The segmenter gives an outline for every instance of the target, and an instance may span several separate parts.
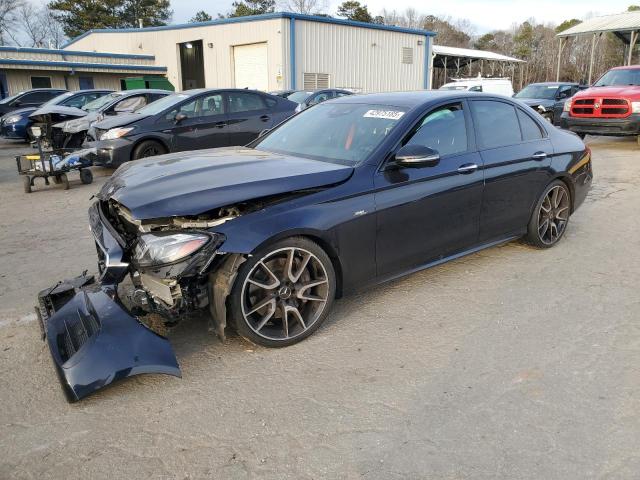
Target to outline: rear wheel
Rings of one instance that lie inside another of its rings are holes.
[[[539,248],[548,248],[553,246],[561,239],[565,232],[569,220],[571,203],[571,199],[569,190],[566,184],[562,181],[556,180],[546,188],[538,202],[530,220],[526,240],[532,245]]]
[[[148,157],[159,155],[167,153],[167,152],[163,145],[156,141],[152,140],[146,140],[139,144],[134,150],[132,155],[132,159],[135,160]]]
[[[326,318],[335,297],[336,285],[335,273],[331,261],[322,248],[315,243],[303,237],[293,237],[275,243],[261,249],[251,256],[240,268],[230,296],[232,318],[239,334],[253,343],[269,347],[281,347],[291,345],[300,341],[312,334]]]

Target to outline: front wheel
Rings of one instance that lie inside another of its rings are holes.
[[[555,245],[562,237],[566,230],[570,215],[571,199],[569,190],[566,184],[559,180],[555,180],[546,188],[538,202],[530,220],[528,227],[528,232],[526,238],[527,242],[536,247],[541,248],[549,248]]]
[[[163,145],[156,141],[152,140],[146,140],[139,144],[134,150],[132,155],[132,159],[135,160],[163,154],[167,153]]]
[[[268,347],[283,347],[299,342],[313,333],[325,319],[335,298],[336,284],[335,272],[331,260],[323,249],[315,243],[303,237],[291,237],[277,242],[261,249],[251,256],[240,268],[230,296],[232,318],[238,333],[251,342]]]

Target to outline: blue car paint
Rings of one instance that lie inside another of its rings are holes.
[[[23,140],[28,140],[28,128],[32,123],[28,116],[38,108],[34,107],[29,108],[25,108],[12,111],[0,119],[0,136],[10,139]],[[14,116],[19,116],[19,121],[10,124],[6,123],[6,119]]]
[[[53,316],[48,322],[60,329],[74,311],[94,310],[96,317],[108,319],[107,324],[122,322],[122,330],[108,330],[108,341],[95,341],[95,356],[82,358],[63,372],[68,384],[76,381],[75,369],[82,369],[81,382],[74,389],[77,399],[118,378],[146,372],[177,374],[177,365],[168,344],[145,339],[143,343],[125,342],[113,361],[107,347],[121,340],[115,334],[126,334],[138,339],[146,337],[137,319],[120,307],[114,287],[128,271],[124,243],[101,212],[100,205],[113,198],[129,209],[137,220],[197,214],[242,201],[306,189],[306,195],[294,195],[209,229],[223,241],[216,247],[219,254],[251,254],[263,245],[284,237],[303,234],[317,241],[335,262],[339,294],[356,290],[433,265],[521,236],[544,188],[555,179],[563,179],[573,193],[573,211],[583,202],[592,180],[590,152],[576,135],[554,128],[520,102],[490,95],[449,92],[382,94],[333,100],[334,103],[363,102],[409,108],[396,127],[362,164],[352,167],[246,149],[221,149],[172,155],[126,164],[104,186],[90,211],[90,223],[101,252],[102,285],[81,296],[74,296],[72,307]],[[464,102],[470,147],[463,155],[442,158],[438,167],[404,169],[384,162],[398,150],[401,140],[430,109],[453,102]],[[498,149],[483,149],[477,144],[472,126],[480,120],[472,116],[471,102],[488,98],[514,105],[534,117],[545,134],[544,138]],[[462,175],[457,169],[459,163],[478,162],[478,171]],[[162,360],[147,357],[151,344]],[[547,155],[537,161],[531,156],[539,150]],[[49,342],[55,360],[57,343]],[[113,368],[111,375],[105,375],[106,368]],[[124,366],[125,359],[131,361],[129,369]]]

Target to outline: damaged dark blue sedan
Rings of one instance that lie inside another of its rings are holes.
[[[378,94],[346,97],[320,104],[292,118],[245,147],[186,152],[145,159],[123,165],[102,188],[90,210],[90,224],[97,245],[99,278],[80,276],[40,293],[38,309],[58,372],[71,400],[79,399],[116,380],[140,373],[181,374],[169,342],[143,324],[145,312],[159,313],[170,326],[196,312],[208,312],[211,329],[223,339],[228,325],[251,342],[270,347],[290,346],[313,333],[325,319],[335,299],[350,292],[518,238],[540,248],[552,247],[565,235],[570,216],[584,200],[592,180],[590,151],[575,134],[556,129],[524,104],[508,98],[456,91]],[[128,276],[135,287],[130,299],[135,306],[125,307],[118,296],[118,286]]]

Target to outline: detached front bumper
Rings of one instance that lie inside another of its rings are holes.
[[[99,256],[100,281],[96,282],[93,276],[82,275],[73,279],[64,281],[49,289],[39,292],[36,310],[57,371],[69,400],[76,401],[117,380],[144,373],[159,373],[182,376],[173,350],[168,340],[152,331],[122,305],[117,295],[117,285],[127,273],[128,265],[123,259],[123,242],[103,216],[96,201],[89,213],[91,228],[94,235]]]
[[[624,118],[593,118],[571,117],[565,111],[561,118],[561,127],[576,133],[609,136],[627,136],[640,135],[640,114],[633,114]]]

